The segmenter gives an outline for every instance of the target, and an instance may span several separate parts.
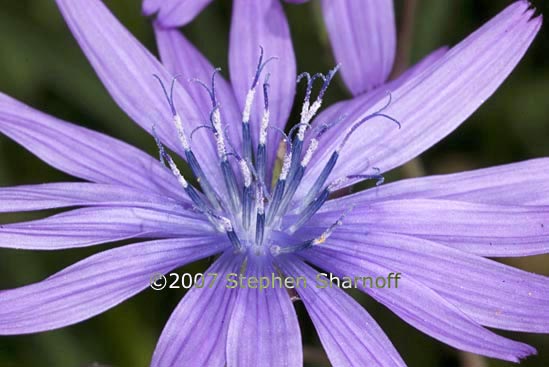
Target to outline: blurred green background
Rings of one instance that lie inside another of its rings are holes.
[[[153,140],[126,117],[110,99],[64,24],[53,1],[37,0],[4,1],[0,13],[0,90],[32,106],[56,116],[103,132],[134,144],[156,155]],[[549,56],[549,33],[544,26],[524,59],[502,87],[457,131],[422,156],[422,160],[388,175],[388,181],[424,172],[428,174],[459,171],[549,155],[549,66],[546,61]],[[147,365],[164,324],[184,292],[174,291],[156,292],[146,291],[129,301],[91,320],[59,330],[32,335],[0,338],[0,367],[52,366],[61,367],[88,366],[96,362],[107,365],[137,367]],[[397,17],[400,25],[410,19],[411,40],[405,44],[411,52],[401,60],[415,62],[438,46],[455,44],[511,2],[502,0],[396,0]],[[364,295],[356,294],[358,298],[380,323],[410,366],[472,366],[509,366],[513,364],[491,360],[467,361],[469,357],[416,331]],[[0,289],[11,288],[40,280],[82,258],[110,246],[95,248],[48,252],[0,250]],[[284,5],[292,28],[299,71],[325,71],[334,65],[316,0],[304,5]],[[215,64],[227,70],[228,33],[230,20],[231,1],[216,1],[183,31]],[[74,180],[47,166],[7,138],[0,136],[0,186]],[[156,52],[149,19],[140,16],[140,0],[111,0],[106,3],[130,30],[148,47]],[[311,324],[301,304],[296,304],[302,324],[307,366],[326,366],[325,358]],[[525,360],[523,366],[549,366],[549,336],[528,334],[501,333],[531,344],[538,349],[539,356]],[[549,275],[549,255],[521,259],[504,259],[507,263],[532,271]],[[340,81],[328,93],[329,103],[348,96]],[[40,214],[0,215],[0,223],[33,218]],[[549,14],[548,1],[533,1],[541,13]],[[181,271],[201,271],[206,265],[206,261],[186,268]]]

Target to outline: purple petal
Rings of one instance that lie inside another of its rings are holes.
[[[159,340],[152,359],[151,367],[177,366],[196,367],[210,366],[215,367],[224,367],[226,362],[225,349],[230,317],[236,297],[236,290],[227,287],[226,275],[232,273],[238,273],[243,261],[242,257],[233,255],[230,251],[222,255],[205,273],[205,282],[202,288],[192,287],[174,311],[165,327]],[[251,339],[245,343],[254,343]]]
[[[331,175],[332,180],[349,175],[370,172],[376,167],[385,172],[415,157],[450,133],[479,107],[497,88],[509,74],[522,57],[540,28],[541,17],[533,18],[534,11],[525,0],[513,4],[447,53],[423,72],[409,79],[391,92],[392,100],[383,113],[399,121],[402,126],[401,130],[392,122],[384,118],[378,117],[366,123],[357,129],[341,152],[338,163]],[[318,175],[334,149],[340,144],[348,127],[379,110],[388,103],[389,98],[383,90],[377,90],[362,98],[369,98],[369,102],[365,102],[354,110],[340,110],[347,114],[347,120],[324,135],[321,144],[303,183],[311,183]]]
[[[82,247],[134,238],[157,238],[193,236],[210,234],[214,231],[203,215],[182,209],[174,205],[170,210],[155,210],[138,208],[110,207],[101,207],[77,209],[59,214],[43,219],[0,226],[0,247],[9,248],[47,250]]]
[[[387,184],[330,202],[330,206],[342,207],[376,201],[423,198],[428,199],[442,199],[500,205],[549,205],[549,185],[545,184],[549,181],[549,159],[541,158],[515,163],[458,173],[407,179]]]
[[[359,288],[384,305],[409,324],[430,336],[456,348],[478,354],[510,361],[517,362],[522,358],[536,353],[535,349],[527,345],[500,336],[484,328],[465,314],[457,307],[428,287],[403,274],[398,284],[398,288],[379,288],[371,287]],[[328,256],[316,248],[303,253],[306,260],[339,276],[362,277],[369,276],[374,278],[381,277],[387,279],[389,273],[397,271],[399,269],[387,268],[373,262],[341,255],[336,257],[332,252]],[[337,247],[341,244],[335,240],[329,240],[332,246]]]
[[[310,1],[308,0],[285,0],[286,2],[296,4],[300,4]]]
[[[168,198],[132,188],[114,185],[77,182],[69,182],[67,183],[57,183],[34,185],[26,185],[0,188],[0,212],[16,212],[80,206],[121,206],[154,209],[160,210],[174,207],[180,204]]]
[[[265,59],[272,57],[278,57],[266,65],[263,76],[270,72],[269,85],[270,125],[284,130],[292,106],[295,93],[296,69],[296,63],[288,23],[279,0],[252,1],[244,0],[235,0],[233,6],[233,12],[230,36],[229,61],[230,74],[234,92],[241,108],[243,110],[247,93],[251,86],[257,67],[261,46],[265,51]],[[258,142],[259,127],[263,109],[263,95],[260,84],[253,106],[250,120],[254,149]],[[278,143],[281,139],[279,133],[273,130],[269,130],[267,139],[268,159],[268,167],[267,172],[271,172],[274,165]]]
[[[186,196],[173,175],[156,160],[144,152],[116,139],[54,118],[31,108],[5,95],[0,94],[0,131],[20,144],[50,165],[71,175],[93,182],[131,187],[180,199]]]
[[[162,3],[167,0],[143,0],[142,7],[142,11],[143,15],[145,15],[149,16],[157,12],[160,8],[162,4]]]
[[[157,21],[164,27],[177,27],[186,25],[190,22],[206,7],[210,4],[212,0],[163,0],[162,3],[148,4],[146,3],[151,1],[144,0],[143,9],[146,14],[150,15],[155,12],[158,11]],[[151,13],[151,9],[155,9]]]
[[[231,314],[227,340],[227,367],[254,367],[258,366],[273,367],[283,366],[292,367],[301,367],[303,363],[302,343],[298,320],[288,293],[282,286],[274,285],[262,290],[246,286],[234,290],[237,294],[235,306]],[[269,280],[278,273],[271,264],[259,264],[249,259],[245,277],[265,277]]]
[[[338,288],[320,288],[316,286],[319,273],[304,263],[290,259],[285,259],[279,262],[283,270],[294,279],[305,277],[307,286],[295,287],[304,303],[317,331],[330,360],[333,366],[405,366],[405,364],[385,334],[368,312],[350,296]]]
[[[14,289],[0,292],[0,335],[9,335],[31,333],[54,329],[80,322],[103,312],[113,307],[148,287],[152,276],[164,273],[190,262],[212,255],[223,250],[218,237],[195,237],[195,238],[163,240],[139,243],[110,250],[89,257],[40,282]]]
[[[319,250],[328,255],[357,259],[357,261],[372,262],[391,269],[397,270],[402,273],[402,277],[410,277],[432,289],[445,298],[478,323],[486,326],[509,330],[545,333],[549,332],[549,278],[530,273],[490,260],[440,245],[431,241],[397,234],[368,232],[368,234],[334,233],[334,244],[319,247]]]
[[[165,67],[174,75],[178,75],[178,79],[192,97],[198,108],[204,114],[204,119],[209,118],[209,114],[213,107],[209,94],[196,82],[190,80],[197,79],[209,84],[215,69],[211,64],[179,31],[171,29],[164,29],[155,24],[154,28],[161,59]],[[241,118],[239,108],[230,84],[218,73],[215,78],[217,99],[222,103],[220,110],[223,122],[228,126],[227,133],[235,147],[241,147]]]
[[[387,79],[392,69],[396,50],[396,31],[393,0],[370,1],[356,0],[342,0],[338,1],[322,0],[322,6],[323,16],[336,60],[341,66],[341,74],[345,83],[353,95],[359,95],[384,83]]]
[[[549,206],[507,206],[432,199],[403,199],[356,205],[350,214],[346,217],[344,230],[359,231],[363,233],[375,231],[405,234],[432,240],[464,251],[483,256],[525,256],[549,252]],[[330,225],[341,214],[343,207],[328,213],[319,214],[314,222],[316,226]]]
[[[173,75],[166,70],[155,57],[146,50],[118,21],[100,0],[77,1],[69,0],[57,0],[58,5],[69,27],[101,80],[119,106],[137,123],[150,133],[153,127],[161,140],[171,149],[183,155],[183,148],[180,142],[169,105],[154,75],[158,76],[169,88]],[[188,132],[206,123],[190,95],[176,82],[173,98],[175,106]],[[201,149],[196,149],[195,154],[200,162],[217,162],[215,145],[210,133],[202,130],[193,136],[193,142]],[[215,164],[208,164],[203,167],[208,177],[221,177]]]

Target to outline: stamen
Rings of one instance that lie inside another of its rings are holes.
[[[268,82],[270,74],[267,74],[263,85],[264,103],[264,108],[259,134],[259,141],[257,149],[256,161],[256,165],[259,178],[261,182],[265,182],[266,172],[266,162],[267,158],[266,153],[266,146],[269,123],[270,118],[269,101],[268,94],[269,84]]]
[[[212,213],[213,216],[220,222],[223,229],[227,235],[230,241],[237,252],[243,252],[244,248],[240,240],[234,230],[234,228],[231,222],[228,218],[216,215]]]
[[[373,179],[377,180],[375,186],[379,186],[384,183],[384,178],[380,173],[379,175],[380,169],[376,167],[373,168],[379,173],[370,175],[361,175],[359,174],[346,176],[342,178],[336,180],[329,185],[327,189],[331,192],[334,192],[346,186],[350,186],[348,184],[349,181],[357,181],[353,183],[355,184],[365,180],[369,180]]]
[[[224,180],[228,193],[230,199],[231,207],[234,213],[240,213],[241,209],[240,204],[241,201],[237,183],[234,173],[230,164],[226,158],[221,161],[221,167]]]
[[[212,104],[212,106],[216,106],[218,104],[217,100],[215,84],[215,78],[216,74],[220,72],[222,68],[215,68],[212,74],[211,81],[211,88],[202,81],[195,78],[189,80],[197,83],[201,86],[207,91],[210,97]]]
[[[252,157],[252,142],[249,123],[251,112],[256,93],[256,88],[262,71],[266,64],[272,60],[276,59],[276,57],[272,57],[263,62],[264,53],[264,49],[260,45],[260,54],[255,74],[251,85],[246,97],[242,118],[243,149],[243,154],[245,159],[251,161]],[[268,80],[268,75],[265,83],[266,84]],[[265,90],[265,84],[264,87]]]
[[[291,225],[288,229],[288,233],[293,233],[296,231],[304,224],[319,210],[329,197],[330,191],[326,188],[307,206],[305,208],[300,214],[298,218],[295,223]]]
[[[339,157],[339,153],[336,149],[332,154],[321,172],[309,190],[301,205],[301,209],[304,208],[311,203],[311,202],[319,192],[331,173],[336,164]]]
[[[164,148],[156,132],[156,128],[154,124],[152,127],[152,134],[158,149],[159,153],[159,159],[162,165],[164,166],[168,165],[167,164],[164,158]]]
[[[192,151],[183,127],[182,121],[175,107],[173,99],[173,94],[175,83],[177,79],[177,76],[173,77],[170,89],[170,94],[168,95],[167,91],[161,79],[156,75],[153,76],[158,80],[170,107],[180,142],[184,150],[186,160],[188,163],[193,173],[197,178],[201,187],[209,201],[215,209],[220,210],[220,200],[217,194],[207,179],[193,152]],[[155,137],[158,146],[159,142],[158,137]],[[196,129],[191,134],[191,138],[192,140],[192,135]],[[160,161],[164,161],[162,157]]]
[[[345,136],[341,143],[337,149],[338,152],[341,151],[346,144],[348,140],[355,131],[366,122],[376,117],[382,117],[391,121],[398,125],[399,130],[402,127],[399,121],[392,117],[388,115],[382,113],[390,104],[392,100],[392,96],[390,92],[388,92],[389,101],[380,109],[372,114],[367,116],[350,127],[345,135]]]
[[[307,77],[307,87],[301,113],[301,119],[300,123],[309,123],[321,107],[323,97],[331,81],[340,67],[339,63],[331,70],[330,70],[326,76],[320,73],[315,74],[312,78],[309,73],[303,73],[299,75],[296,82],[299,83],[303,77]],[[323,79],[323,84],[315,101],[310,106],[310,99],[314,82],[317,79]],[[301,128],[298,134],[298,139],[303,140],[305,128]]]
[[[311,201],[320,190],[328,178],[338,160],[341,151],[345,146],[352,134],[364,123],[376,117],[382,117],[396,123],[400,130],[401,125],[397,120],[392,117],[382,113],[380,113],[389,106],[392,100],[392,95],[388,91],[389,101],[379,110],[370,115],[367,116],[350,127],[344,137],[342,141],[330,157],[326,165],[311,188],[304,200],[302,206],[303,207],[311,202]]]
[[[343,220],[348,213],[354,208],[352,207],[341,214],[339,218],[319,236],[311,240],[305,241],[296,245],[283,247],[276,245],[272,246],[270,250],[272,255],[274,256],[305,250],[314,246],[325,243],[328,238],[332,235],[335,229],[343,224]]]
[[[261,246],[263,242],[264,237],[265,219],[264,200],[263,189],[260,187],[258,187],[256,197],[256,229],[255,242],[257,246]]]
[[[271,224],[276,216],[279,210],[282,200],[285,188],[286,182],[285,178],[279,178],[275,186],[274,192],[272,196],[272,199],[270,203],[269,208],[267,215],[267,224]]]
[[[293,150],[292,154],[293,158],[290,169],[290,177],[292,178],[296,171],[300,161],[304,137],[310,122],[321,107],[323,97],[331,81],[340,67],[339,63],[325,76],[319,73],[311,77],[307,72],[299,75],[297,81],[298,84],[304,75],[307,79],[307,87],[301,114],[301,118],[297,134],[297,140],[293,142]],[[312,105],[310,105],[310,100],[313,84],[316,79],[323,79],[323,84],[316,99]]]
[[[206,213],[210,211],[206,203],[198,191],[191,185],[188,182],[181,173],[177,166],[169,154],[165,150],[165,149],[156,135],[156,132],[153,130],[154,137],[158,147],[160,154],[163,158],[164,162],[167,162],[168,166],[184,190],[197,208],[199,210],[204,213]]]
[[[312,158],[313,153],[317,150],[318,146],[318,139],[316,138],[312,138],[309,144],[309,146],[304,157],[301,162],[301,166],[306,167],[307,167],[310,162]]]
[[[240,159],[239,163],[243,177],[244,182],[243,197],[243,203],[242,220],[244,229],[248,230],[251,220],[251,215],[253,200],[253,194],[251,185],[252,183],[252,175],[248,163],[244,159]]]
[[[303,159],[300,164],[291,177],[287,179],[287,183],[282,202],[278,212],[285,213],[293,197],[299,186],[304,175],[305,170],[307,166],[311,159],[314,152],[318,147],[318,140],[314,137],[310,142],[309,146]]]
[[[271,224],[275,218],[276,218],[280,208],[284,194],[286,184],[286,180],[289,172],[292,159],[292,149],[290,144],[290,149],[286,153],[283,162],[282,168],[274,190],[273,197],[269,207],[269,210],[267,214],[267,224]]]

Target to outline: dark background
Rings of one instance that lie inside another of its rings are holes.
[[[110,99],[64,24],[53,1],[33,0],[4,1],[0,1],[0,90],[36,108],[127,141],[156,154],[153,140],[126,117]],[[388,182],[405,176],[459,171],[549,155],[549,110],[548,106],[549,86],[549,31],[543,26],[533,45],[519,66],[498,91],[457,131],[421,156],[422,160],[388,175]],[[0,367],[47,366],[87,366],[96,361],[106,365],[138,367],[147,365],[164,324],[183,293],[174,290],[161,292],[146,291],[129,301],[91,320],[59,330],[26,336],[0,337]],[[418,0],[395,1],[399,23],[405,18],[405,6],[412,7],[416,4],[410,48],[410,61],[414,62],[439,46],[455,44],[511,2],[506,0]],[[491,360],[466,362],[467,356],[416,331],[361,293],[356,295],[379,322],[410,366],[474,366],[510,366],[514,364]],[[82,258],[110,246],[97,248],[44,252],[0,250],[0,290],[38,281]],[[299,71],[326,71],[334,65],[320,15],[317,1],[302,5],[285,5],[292,29]],[[230,2],[217,0],[183,31],[226,74]],[[43,163],[7,138],[0,136],[0,186],[74,180]],[[149,19],[140,16],[140,0],[112,0],[107,3],[124,24],[148,47],[156,53]],[[302,305],[298,304],[308,366],[326,366],[320,345]],[[538,349],[539,356],[526,359],[523,366],[549,366],[549,336],[528,334],[501,333],[529,343]],[[520,268],[549,275],[549,255],[534,257],[502,260]],[[348,96],[339,79],[328,93],[328,103]],[[40,214],[0,214],[0,223],[33,218]],[[534,1],[541,13],[549,14],[548,2]],[[205,263],[185,267],[182,271],[200,271]]]

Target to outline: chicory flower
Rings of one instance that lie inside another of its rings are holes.
[[[73,209],[41,220],[3,225],[0,229],[0,247],[51,250],[95,245],[134,238],[137,243],[94,254],[38,283],[0,292],[0,335],[33,333],[63,327],[97,315],[147,288],[152,274],[164,273],[198,259],[220,254],[207,273],[258,276],[275,274],[312,279],[318,274],[308,263],[341,276],[384,276],[397,270],[403,273],[398,289],[360,288],[414,327],[456,348],[513,362],[536,352],[532,347],[503,337],[485,328],[549,333],[549,279],[504,265],[485,257],[523,256],[548,252],[549,207],[547,158],[455,174],[403,180],[332,200],[332,192],[368,178],[382,183],[381,175],[420,154],[455,129],[493,93],[521,59],[542,24],[527,1],[517,1],[449,51],[444,48],[434,52],[397,79],[367,93],[376,83],[349,88],[361,96],[336,104],[317,116],[323,97],[337,68],[323,75],[302,74],[298,79],[306,85],[301,118],[288,135],[284,131],[295,93],[296,68],[288,24],[278,1],[235,1],[230,44],[230,83],[224,80],[209,63],[177,30],[155,27],[163,65],[126,30],[99,0],[56,0],[66,21],[104,85],[122,109],[157,140],[162,162],[116,139],[46,115],[0,94],[0,131],[55,167],[85,181],[1,188],[2,212],[65,208]],[[232,289],[210,279],[206,287],[191,289],[172,314],[160,338],[151,366],[302,366],[301,334],[290,296],[283,287]],[[334,366],[404,366],[403,360],[373,318],[341,288],[297,288]],[[174,153],[185,159],[201,187],[195,187],[175,163]],[[275,173],[276,153],[281,140],[287,145],[281,169]],[[321,85],[319,92],[313,93],[314,82]]]

